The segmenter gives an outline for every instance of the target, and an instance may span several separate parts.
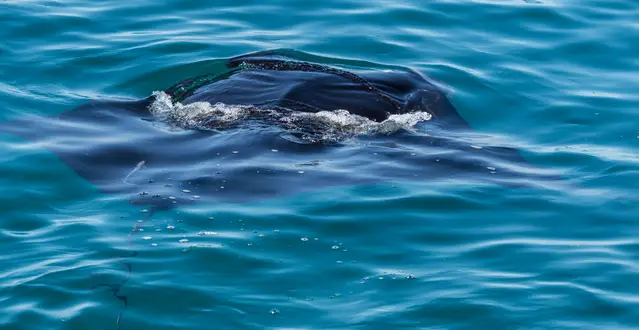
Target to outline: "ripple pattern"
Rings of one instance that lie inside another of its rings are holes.
[[[628,0],[589,0],[373,1],[353,0],[197,1],[193,0],[69,1],[26,0],[0,2],[0,120],[57,114],[93,99],[145,97],[189,77],[216,71],[220,59],[264,49],[297,49],[317,57],[324,63],[381,63],[419,70],[443,85],[460,113],[478,133],[465,138],[477,144],[519,148],[526,159],[548,172],[561,175],[570,187],[540,184],[520,189],[447,177],[415,178],[421,160],[438,158],[428,146],[408,144],[392,149],[392,137],[367,149],[346,144],[327,159],[286,158],[268,149],[257,157],[232,156],[232,137],[196,149],[223,153],[222,171],[239,180],[219,183],[245,194],[253,183],[240,180],[244,172],[269,169],[283,172],[279,184],[304,184],[303,178],[330,174],[371,179],[371,169],[384,166],[402,178],[384,184],[332,187],[308,193],[277,198],[257,198],[249,202],[201,202],[168,211],[157,211],[144,223],[148,210],[129,204],[128,196],[103,194],[41,146],[0,132],[0,262],[0,329],[587,329],[635,329],[639,327],[639,229],[636,193],[639,180],[639,59],[639,2]],[[185,170],[177,182],[195,193],[199,173],[215,163],[185,165],[178,161],[165,167]],[[129,301],[126,308],[107,288],[90,289],[98,283],[119,283],[131,276],[120,289]],[[111,137],[103,143],[145,138],[134,133]],[[78,140],[46,142],[72,145]]]

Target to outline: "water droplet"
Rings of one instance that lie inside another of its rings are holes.
[[[247,246],[251,247],[253,244],[252,243],[248,243]]]
[[[308,238],[307,237],[303,237],[302,236],[301,241],[306,241],[304,242],[308,241]]]
[[[333,245],[335,246],[332,246],[333,251],[334,250],[338,250],[340,247],[337,245]]]
[[[269,313],[272,315],[276,315],[280,314],[280,311],[276,309],[271,309]]]
[[[150,240],[153,238],[150,236],[145,236],[141,238],[144,240]]]
[[[139,228],[139,231],[142,232],[145,230],[143,228]]]

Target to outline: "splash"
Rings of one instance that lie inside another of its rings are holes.
[[[385,121],[377,122],[341,109],[314,113],[295,111],[284,108],[276,108],[266,109],[249,105],[229,105],[221,103],[196,102],[185,105],[179,102],[173,103],[171,96],[162,91],[153,92],[155,99],[149,107],[150,112],[159,120],[163,121],[176,128],[208,130],[213,129],[227,129],[245,123],[251,120],[258,120],[277,125],[298,138],[313,143],[337,142],[360,135],[384,134],[388,135],[399,131],[412,129],[417,123],[430,120],[433,116],[427,112],[415,112],[391,115]]]

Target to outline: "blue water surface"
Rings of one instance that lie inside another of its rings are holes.
[[[517,187],[457,180],[447,176],[398,180],[371,185],[329,187],[303,193],[239,202],[198,203],[155,213],[131,204],[123,196],[103,194],[42,145],[0,132],[0,329],[632,329],[639,328],[639,215],[637,191],[639,179],[639,2],[628,0],[365,1],[359,0],[181,1],[14,1],[0,2],[0,120],[7,121],[30,115],[53,116],[95,99],[143,98],[187,78],[211,72],[220,59],[266,49],[295,49],[330,63],[374,63],[417,70],[445,87],[457,110],[485,142],[517,148],[531,164],[561,176],[565,184]],[[324,165],[279,159],[276,165],[296,175],[310,175]],[[380,160],[345,147],[339,159],[356,165]],[[241,171],[257,164],[229,159],[225,169]],[[400,158],[383,161],[406,171]],[[366,166],[353,166],[349,174],[356,178]],[[428,145],[406,153],[429,153]]]

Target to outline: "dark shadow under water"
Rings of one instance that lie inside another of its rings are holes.
[[[169,104],[159,105],[155,97],[132,101],[94,101],[53,117],[28,117],[0,124],[0,130],[19,136],[56,154],[61,160],[103,192],[127,195],[134,204],[169,208],[182,202],[250,201],[317,190],[333,186],[387,183],[405,180],[449,179],[499,183],[518,186],[557,180],[556,175],[546,174],[523,159],[517,150],[496,145],[477,145],[472,140],[477,135],[455,110],[442,91],[413,71],[345,70],[297,61],[291,55],[265,52],[229,59],[229,71],[188,79],[166,90]],[[421,111],[432,114],[432,119],[415,118],[388,120],[390,115],[408,115]],[[337,109],[349,110],[350,115],[329,113]],[[251,105],[239,112],[231,105]],[[211,105],[223,101],[222,112]],[[188,107],[203,101],[208,102],[204,106]],[[320,112],[333,116],[307,116]],[[199,112],[198,116],[188,117],[194,112]]]

